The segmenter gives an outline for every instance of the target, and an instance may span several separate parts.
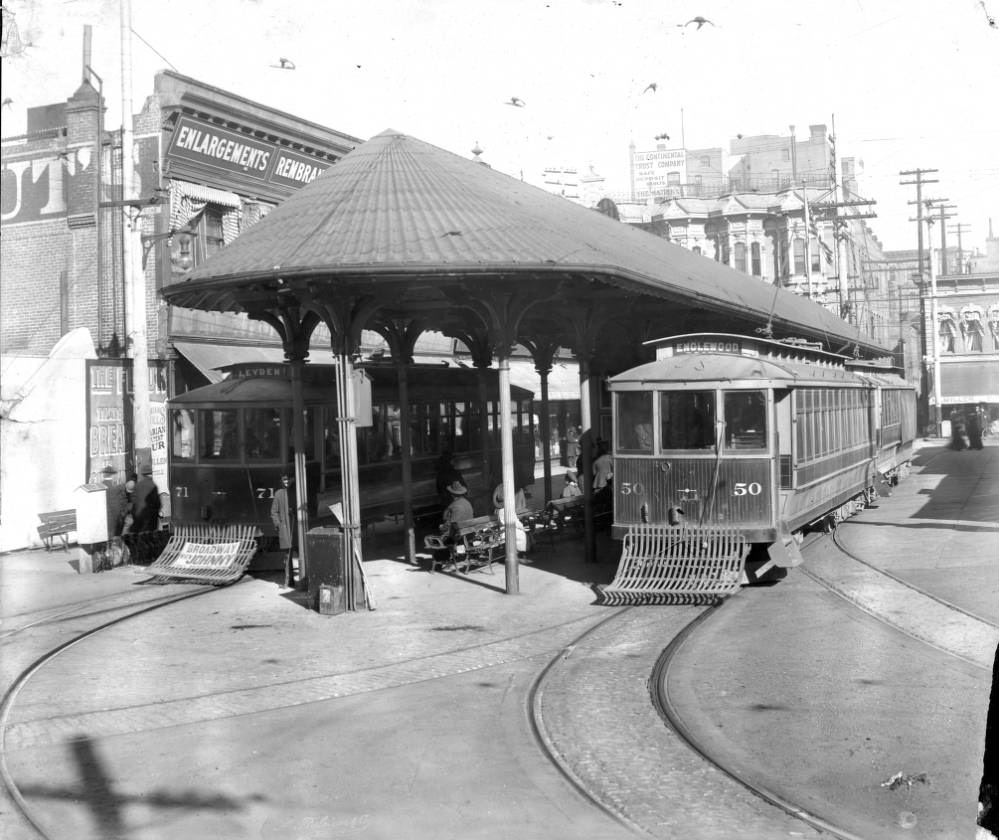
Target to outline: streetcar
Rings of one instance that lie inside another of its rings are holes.
[[[896,483],[909,467],[916,429],[915,393],[895,368],[848,359],[802,341],[780,341],[741,335],[706,333],[673,336],[647,343],[656,347],[657,359],[609,378],[613,419],[613,537],[623,539],[631,526],[643,523],[672,528],[694,525],[731,526],[739,531],[748,547],[745,572],[751,582],[755,570],[781,576],[780,567],[800,563],[795,546],[804,530],[819,525],[827,529],[874,499],[883,485]]]
[[[290,368],[287,364],[241,363],[224,368],[228,376],[220,382],[186,392],[168,400],[168,478],[171,491],[171,523],[212,523],[256,526],[259,537],[272,538],[276,534],[270,516],[271,504],[282,474],[294,475]],[[470,496],[485,510],[494,480],[501,474],[498,372],[440,365],[411,365],[407,370],[410,427],[411,499],[416,517],[434,517],[442,508],[436,479],[442,458],[450,454],[469,487]],[[403,513],[401,413],[395,364],[359,366],[370,384],[370,425],[357,424],[357,449],[361,518],[364,525]],[[302,371],[305,414],[305,465],[308,488],[307,506],[310,522],[331,516],[330,506],[341,500],[340,454],[333,366],[307,363]],[[535,441],[531,391],[511,386],[515,473],[525,484],[533,480]]]

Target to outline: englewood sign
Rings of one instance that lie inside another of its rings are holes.
[[[167,153],[168,157],[243,175],[258,181],[296,188],[307,184],[329,167],[330,162],[286,149],[280,145],[264,141],[187,116],[178,119]]]

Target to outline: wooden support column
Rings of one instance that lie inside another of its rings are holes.
[[[291,431],[296,504],[294,525],[298,540],[299,574],[295,585],[302,590],[308,589],[309,561],[306,540],[309,522],[309,491],[305,460],[305,412],[303,392],[303,371],[308,357],[311,335],[320,322],[319,316],[302,306],[299,291],[284,287],[276,296],[273,307],[246,305],[248,317],[270,324],[281,337],[285,357],[289,364],[291,376],[292,406]]]
[[[550,441],[551,433],[548,380],[559,345],[550,339],[541,339],[537,340],[525,340],[523,343],[531,352],[535,367],[540,379],[541,405],[538,413],[540,426],[539,435],[544,444],[543,462],[545,503],[549,502],[553,497]]]
[[[335,371],[337,391],[337,417],[340,447],[344,544],[344,588],[346,609],[352,611],[357,609],[355,589],[362,559],[361,532],[356,439],[356,410],[354,397],[353,364],[349,353],[342,349],[335,357]]]
[[[543,368],[538,369],[540,379],[541,397],[541,408],[538,416],[540,427],[538,433],[540,439],[543,443],[543,479],[545,503],[551,501],[553,496],[551,457],[551,433],[548,378],[551,370],[550,365],[547,369]]]
[[[504,349],[500,354],[498,359],[499,369],[500,423],[502,458],[502,479],[504,503],[503,516],[505,527],[505,558],[506,590],[507,594],[519,594],[519,575],[518,556],[516,544],[517,523],[513,449],[509,358],[508,351]]]
[[[405,555],[408,563],[416,564],[415,531],[415,522],[412,498],[412,441],[411,418],[408,390],[408,378],[409,358],[396,361],[398,376],[398,391],[400,414],[401,472],[403,496],[405,539]]]
[[[294,457],[295,492],[296,506],[295,510],[299,564],[298,589],[308,590],[308,559],[306,545],[306,536],[309,524],[309,492],[305,458],[305,410],[303,392],[303,369],[305,365],[305,358],[299,355],[289,357],[291,372],[292,410],[292,433]]]
[[[398,376],[398,394],[400,414],[401,476],[403,495],[403,513],[405,536],[404,552],[408,563],[416,564],[415,522],[412,487],[412,428],[408,384],[408,371],[413,362],[413,352],[416,342],[424,327],[422,320],[394,319],[375,320],[371,325],[388,343]]]
[[[583,490],[584,510],[584,558],[587,563],[596,561],[593,495],[593,453],[596,443],[596,435],[593,425],[592,389],[590,383],[590,356],[579,356],[580,397],[580,419],[581,431],[579,443],[581,456],[581,472],[579,478],[580,485]]]

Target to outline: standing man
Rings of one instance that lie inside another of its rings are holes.
[[[153,479],[151,465],[144,465],[141,469],[141,477],[136,481],[132,495],[132,533],[135,534],[133,552],[136,560],[143,561],[156,558],[151,557],[154,540],[151,533],[159,530],[159,516],[161,504],[158,488]]]
[[[271,518],[277,532],[280,549],[285,552],[285,577],[284,584],[285,588],[295,588],[295,573],[293,563],[293,554],[295,530],[293,526],[291,513],[294,509],[294,498],[291,483],[291,476],[286,473],[281,476],[281,486],[275,491],[271,508]]]

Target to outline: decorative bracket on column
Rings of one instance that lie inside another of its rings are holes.
[[[392,358],[397,364],[412,365],[415,346],[420,336],[427,328],[427,322],[421,318],[380,318],[376,316],[370,325],[370,329],[382,336],[388,344]]]
[[[555,357],[560,345],[554,340],[543,338],[521,340],[521,342],[531,353],[536,372],[541,376],[546,376],[551,373]]]

